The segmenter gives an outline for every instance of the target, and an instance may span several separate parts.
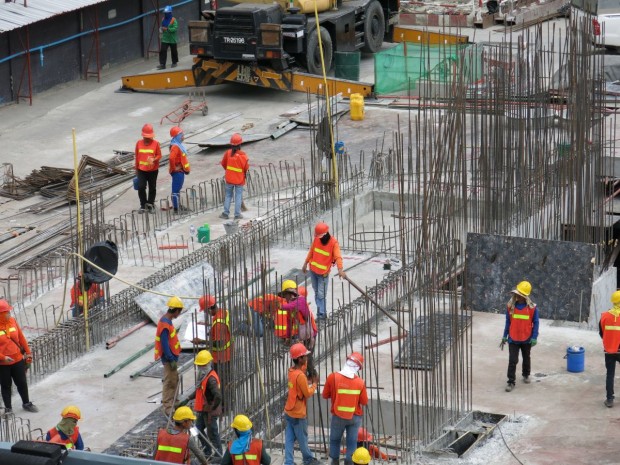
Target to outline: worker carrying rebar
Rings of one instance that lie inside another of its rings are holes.
[[[290,347],[290,356],[294,365],[288,370],[288,397],[284,408],[285,430],[285,454],[284,465],[294,465],[294,445],[297,440],[303,459],[303,465],[320,465],[319,460],[315,458],[308,445],[307,401],[316,391],[318,387],[318,376],[311,379],[311,385],[308,384],[307,371],[307,357],[310,352],[302,343],[296,343]]]
[[[530,384],[531,362],[531,350],[537,343],[539,327],[539,313],[536,304],[531,301],[530,296],[533,286],[527,281],[520,281],[511,293],[511,297],[507,304],[506,321],[502,340],[499,346],[503,349],[503,344],[508,343],[509,351],[509,361],[507,373],[507,380],[506,392],[510,392],[515,388],[516,370],[520,351],[523,359],[522,366],[523,383]]]
[[[159,430],[153,459],[157,461],[181,464],[190,464],[192,455],[199,461],[201,465],[206,465],[209,463],[203,453],[199,442],[190,433],[193,423],[196,418],[190,407],[183,406],[176,409],[172,417],[173,423],[171,427],[163,428]]]
[[[84,297],[82,293],[82,276],[81,272],[75,279],[72,287],[70,293],[71,302],[70,303],[72,316],[75,317],[82,315],[84,312]],[[104,299],[104,290],[96,283],[92,283],[88,280],[84,280],[84,290],[85,290],[88,302],[88,309],[96,305],[103,303]]]
[[[208,442],[201,436],[199,437],[202,444],[205,456],[209,457],[213,455],[219,459],[222,455],[221,439],[219,432],[219,419],[223,412],[222,405],[222,396],[220,379],[212,364],[213,358],[211,353],[206,350],[201,350],[196,356],[194,363],[198,369],[198,377],[201,381],[194,394],[195,400],[194,409],[197,415],[196,427],[203,433],[206,427]]]
[[[84,443],[77,424],[81,417],[81,411],[77,406],[71,405],[64,408],[61,413],[62,420],[47,432],[45,439],[46,442],[54,443],[63,445],[68,449],[85,450]]]
[[[326,307],[326,299],[329,280],[329,273],[334,263],[336,264],[339,278],[345,278],[346,274],[343,270],[343,263],[339,244],[336,238],[330,235],[329,230],[329,226],[323,222],[319,222],[315,227],[315,236],[307,255],[306,259],[302,267],[303,273],[306,273],[309,266],[311,281],[315,296],[315,301],[317,308],[317,319],[322,320],[327,318]]]
[[[322,395],[323,399],[331,399],[331,413],[329,457],[331,465],[339,465],[340,447],[343,435],[346,431],[346,452],[345,465],[351,465],[353,452],[357,446],[358,431],[362,422],[362,407],[368,404],[368,396],[364,380],[358,376],[358,371],[363,368],[364,358],[359,352],[352,352],[347,358],[344,365],[340,371],[331,373],[326,380]]]
[[[165,415],[169,417],[172,413],[174,406],[179,380],[178,367],[177,365],[179,356],[181,352],[181,345],[175,328],[172,321],[180,315],[184,307],[182,300],[179,297],[173,296],[167,302],[168,309],[158,322],[155,340],[155,350],[154,354],[155,360],[161,360],[163,367],[162,404]]]
[[[236,415],[231,425],[237,439],[231,440],[219,465],[271,465],[271,458],[266,449],[262,440],[252,438],[252,423],[248,417],[244,415]]]
[[[297,284],[292,280],[286,280],[282,282],[281,291],[278,295],[284,300],[276,312],[274,323],[274,332],[275,336],[284,341],[288,345],[298,334],[297,306],[293,303],[291,306],[291,302],[295,300],[298,296],[297,291]]]
[[[599,323],[599,333],[603,343],[606,372],[606,397],[604,404],[607,408],[612,408],[614,404],[614,383],[616,363],[620,363],[620,291],[618,290],[611,294],[611,301],[613,308],[602,314]]]

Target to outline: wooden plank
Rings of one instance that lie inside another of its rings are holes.
[[[445,45],[466,44],[470,42],[468,35],[451,34],[411,28],[407,28],[400,26],[395,26],[393,33],[393,41],[398,43],[402,42],[417,43],[421,43],[427,45],[437,45],[441,44]]]

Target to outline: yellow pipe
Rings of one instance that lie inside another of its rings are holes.
[[[317,5],[315,1],[314,9],[315,13],[316,29],[317,34],[322,67],[326,101],[327,107],[327,114],[329,126],[332,157],[332,167],[334,175],[334,186],[336,199],[339,200],[339,194],[338,171],[337,162],[335,152],[333,131],[331,117],[331,107],[325,67],[320,28]]]
[[[73,153],[74,159],[74,170],[75,192],[76,198],[77,220],[78,252],[81,258],[83,255],[83,229],[81,219],[81,209],[79,193],[79,177],[78,168],[76,135],[75,128],[72,128]],[[84,306],[85,329],[86,351],[90,350],[89,324],[88,319],[88,298],[87,298],[84,286],[84,277],[82,274],[81,281],[81,290]],[[83,262],[80,260],[80,272],[83,272]]]

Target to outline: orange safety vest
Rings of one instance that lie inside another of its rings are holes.
[[[160,429],[157,438],[157,447],[154,460],[158,461],[175,463],[180,464],[191,464],[189,449],[190,434],[182,432],[177,434],[172,434],[164,429]]]
[[[228,149],[225,153],[221,163],[225,170],[225,179],[228,184],[239,185],[245,185],[246,173],[248,169],[248,156],[241,150],[237,151],[234,156],[231,156],[232,152],[232,149]]]
[[[344,419],[349,419],[353,418],[354,414],[361,415],[361,406],[359,402],[360,395],[365,388],[365,382],[357,375],[352,379],[346,377],[339,373],[334,372],[334,385],[335,393],[332,391],[332,405],[331,409],[333,414]]]
[[[7,323],[0,327],[0,354],[13,358],[13,362],[5,362],[4,357],[0,357],[0,365],[11,365],[17,363],[23,359],[22,351],[28,354],[30,353],[30,349],[25,338],[18,325],[15,319],[12,316]]]
[[[290,411],[297,411],[298,415],[293,416],[296,418],[306,418],[307,400],[299,391],[298,386],[298,378],[302,375],[305,379],[305,374],[300,369],[296,368],[290,368],[288,372],[288,394],[286,403],[284,409],[285,413],[289,414],[290,417]]]
[[[231,334],[230,329],[229,314],[227,310],[220,309],[216,313],[213,320],[210,333],[211,340],[212,342],[216,341],[220,343],[217,347],[213,346],[211,350],[213,357],[213,362],[216,363],[229,362],[231,358]]]
[[[320,275],[326,275],[330,270],[334,262],[334,259],[332,255],[334,247],[337,241],[334,237],[331,237],[327,244],[323,245],[318,237],[316,237],[311,245],[312,254],[310,262],[310,270]]]
[[[83,307],[84,303],[83,295],[82,294],[81,283],[78,278],[71,290],[71,306],[75,305],[77,300],[78,306]],[[99,298],[104,296],[104,292],[97,283],[93,283],[87,292],[89,307]]]
[[[276,312],[276,316],[274,324],[274,332],[275,336],[283,339],[291,337],[297,335],[299,331],[299,327],[297,319],[293,317],[290,311],[279,308]],[[288,330],[290,324],[290,335]]]
[[[230,455],[232,459],[233,465],[260,465],[261,460],[262,456],[262,451],[263,445],[262,440],[256,439],[252,439],[249,450],[242,454],[233,454],[230,450],[232,445],[232,441],[228,443],[228,448]]]
[[[172,353],[177,357],[181,352],[181,347],[177,332],[173,325],[167,322],[163,321],[163,316],[158,322],[155,340],[155,350],[154,354],[155,360],[160,360],[163,353],[161,342],[161,335],[164,329],[168,329],[170,337],[169,340],[169,345]]]
[[[531,337],[533,328],[533,320],[536,307],[525,306],[523,309],[513,308],[508,307],[508,311],[510,316],[510,322],[509,335],[513,341],[526,341]]]
[[[159,158],[161,158],[161,150],[159,147],[159,142],[153,140],[147,145],[143,140],[139,140],[136,145],[136,168],[141,171],[157,171],[159,168]]]
[[[209,378],[213,377],[216,380],[218,389],[222,388],[219,376],[215,370],[211,370],[205,377],[202,381],[200,387],[196,393],[195,406],[194,410],[201,413],[206,402],[206,396],[205,394]]]
[[[605,353],[615,354],[619,352],[620,346],[620,317],[617,317],[608,311],[601,315],[600,323],[603,333],[603,342]]]
[[[170,145],[169,166],[169,173],[171,174],[175,172],[181,172],[189,174],[190,172],[190,165],[185,152],[183,152],[179,146],[175,145]]]
[[[79,437],[79,427],[75,426],[73,435],[65,439],[61,438],[59,430],[55,427],[51,428],[48,432],[50,436],[49,443],[62,444],[68,449],[74,449]]]
[[[259,296],[252,299],[248,302],[248,304],[252,310],[262,315],[266,318],[272,318],[276,311],[282,304],[287,302],[284,299],[274,294],[266,294],[263,296]]]

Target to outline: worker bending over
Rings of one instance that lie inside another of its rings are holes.
[[[176,409],[172,418],[174,422],[172,426],[165,429],[160,429],[158,433],[154,456],[154,460],[164,462],[183,464],[191,464],[191,459],[190,451],[202,465],[207,465],[208,461],[204,455],[199,442],[189,432],[192,427],[193,422],[196,418],[191,409],[185,405]]]

